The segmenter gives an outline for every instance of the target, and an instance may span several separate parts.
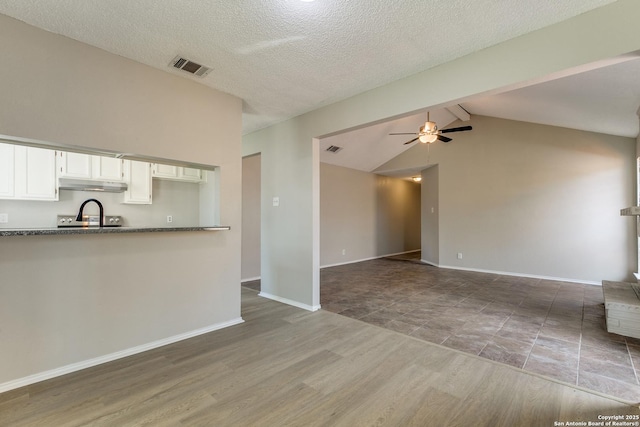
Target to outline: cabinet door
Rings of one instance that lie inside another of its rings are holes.
[[[93,179],[107,180],[112,181],[123,181],[124,177],[123,170],[123,161],[124,160],[110,157],[97,156],[93,156],[93,171],[92,175]]]
[[[151,165],[150,163],[128,160],[124,160],[124,169],[125,181],[128,185],[128,189],[124,192],[124,203],[131,204],[152,204],[152,188]]]
[[[56,152],[52,150],[31,147],[19,146],[15,146],[15,199],[38,200],[58,200],[58,195],[56,179]]]
[[[14,198],[14,145],[8,144],[0,143],[0,198]]]
[[[83,154],[68,152],[59,152],[58,157],[58,169],[60,177],[65,177],[83,179],[92,179],[92,156],[87,154]]]
[[[153,164],[153,177],[163,178],[170,179],[176,179],[178,176],[178,167],[169,165],[161,164]]]
[[[178,167],[178,176],[181,180],[198,182],[202,180],[202,170],[198,169],[183,167]]]
[[[191,182],[199,182],[206,181],[204,171],[199,169],[161,164],[154,164],[152,176],[155,178]]]

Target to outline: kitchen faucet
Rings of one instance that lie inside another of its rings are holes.
[[[99,200],[95,199],[87,199],[81,204],[79,212],[76,218],[76,221],[80,221],[80,223],[83,219],[83,210],[86,204],[90,202],[94,202],[98,205],[99,209],[99,227],[103,227],[104,225],[104,211],[103,206]]]

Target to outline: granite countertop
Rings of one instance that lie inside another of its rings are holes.
[[[0,229],[0,237],[11,236],[49,235],[95,234],[109,234],[130,233],[153,232],[172,232],[195,231],[217,231],[230,230],[230,226],[211,226],[207,227],[115,227],[71,228],[45,228],[23,229]]]

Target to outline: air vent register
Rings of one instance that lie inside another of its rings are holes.
[[[196,76],[201,77],[205,77],[212,69],[208,67],[202,65],[178,55],[170,62],[169,66],[182,70]]]

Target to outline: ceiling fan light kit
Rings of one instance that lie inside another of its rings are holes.
[[[438,135],[434,134],[422,134],[424,135],[420,135],[418,139],[419,139],[421,143],[431,143],[435,142],[438,138]]]
[[[441,134],[446,133],[472,130],[472,126],[467,126],[445,129],[439,131],[436,123],[430,121],[429,112],[427,112],[427,120],[423,126],[421,126],[418,133],[391,133],[388,135],[417,135],[417,137],[404,143],[405,146],[418,140],[422,143],[432,143],[438,140],[447,143],[453,140]]]

